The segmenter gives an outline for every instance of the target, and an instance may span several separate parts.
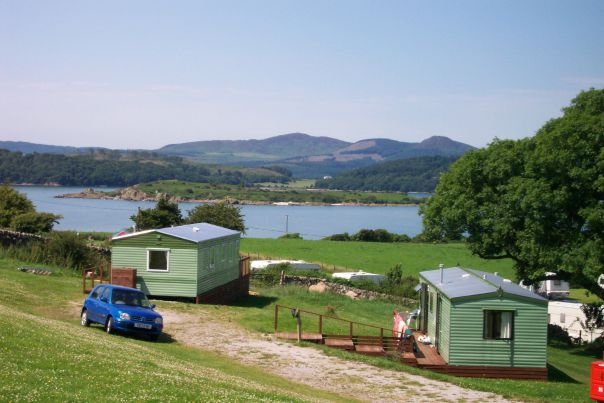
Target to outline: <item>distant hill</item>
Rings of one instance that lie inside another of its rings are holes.
[[[333,176],[347,170],[369,166],[379,162],[399,160],[423,156],[459,157],[475,147],[441,136],[433,136],[419,143],[401,142],[388,139],[374,139],[362,140],[337,150],[330,154],[309,156],[286,159],[274,163],[285,167],[293,173],[294,177],[321,178],[328,175]]]
[[[447,170],[450,164],[459,157],[443,156],[423,156],[378,163],[371,166],[344,172],[330,179],[318,180],[315,185],[316,188],[327,189],[375,191],[395,191],[408,192],[412,191],[427,192],[432,192],[435,188],[441,173]]]
[[[27,142],[15,141],[0,141],[0,149],[3,149],[15,152],[16,151],[29,154],[35,152],[40,153],[63,154],[72,154],[89,152],[91,148],[96,149],[101,149],[98,147],[82,147],[82,148],[67,146],[47,145]]]
[[[443,136],[433,136],[418,143],[404,142],[381,138],[363,140],[352,143],[328,137],[319,137],[301,133],[291,133],[258,140],[220,140],[200,141],[166,145],[156,150],[112,150],[95,147],[71,147],[8,141],[0,141],[0,147],[12,151],[18,151],[28,154],[33,152],[71,155],[78,154],[89,154],[91,149],[97,152],[117,153],[134,155],[146,152],[167,157],[180,157],[204,164],[233,165],[247,167],[257,167],[278,165],[288,169],[297,178],[321,178],[327,175],[332,176],[347,170],[369,166],[378,162],[396,160],[424,156],[460,156],[474,147],[455,141]]]
[[[302,156],[331,153],[350,144],[347,142],[327,137],[316,137],[301,133],[291,133],[260,140],[221,140],[201,141],[167,145],[155,151],[161,154],[188,157],[204,163],[229,163],[258,161],[263,162],[269,162],[297,156]]]
[[[335,175],[343,171],[372,165],[377,162],[395,160],[423,156],[460,156],[474,147],[455,141],[443,136],[433,136],[419,143],[403,142],[384,138],[362,140],[354,143],[347,142],[327,137],[316,137],[301,133],[292,133],[259,140],[235,140],[203,141],[169,145],[154,151],[160,154],[180,156],[204,163],[225,164],[234,164],[246,166],[278,165],[289,169],[296,178],[321,178],[327,175]]]

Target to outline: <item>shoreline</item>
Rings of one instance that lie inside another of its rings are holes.
[[[311,202],[297,202],[293,201],[285,202],[258,201],[254,200],[224,199],[191,199],[179,197],[172,197],[171,200],[178,203],[205,203],[209,204],[222,203],[226,203],[234,205],[249,205],[272,206],[313,206],[336,207],[342,206],[365,207],[413,207],[418,206],[421,204],[409,203],[405,204],[385,203],[359,203],[351,202],[333,203]],[[153,202],[157,201],[156,197],[150,197],[142,192],[131,196],[125,195],[119,195],[111,196],[103,192],[88,191],[77,193],[70,193],[54,196],[56,198],[90,199],[107,200],[140,201],[149,202]]]

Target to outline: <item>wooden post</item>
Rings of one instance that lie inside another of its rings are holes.
[[[349,333],[351,339],[353,335],[353,322],[349,322]]]
[[[380,328],[380,338],[382,349],[384,346],[384,329],[382,328]]]
[[[284,284],[285,277],[285,273],[283,269],[280,274],[280,286],[283,286]]]
[[[323,315],[319,315],[319,332],[322,336],[323,332]]]
[[[275,307],[275,317],[274,321],[275,335],[276,336],[278,329],[278,315],[279,305],[276,304]]]
[[[296,309],[297,312],[296,317],[297,329],[298,343],[300,343],[302,339],[302,334],[301,319],[300,312]]]

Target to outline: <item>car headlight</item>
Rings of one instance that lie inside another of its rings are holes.
[[[156,318],[155,319],[155,323],[158,324],[163,324],[163,320],[162,317],[158,317]]]
[[[129,314],[125,312],[121,312],[119,316],[120,319],[123,320],[130,320],[131,318]]]

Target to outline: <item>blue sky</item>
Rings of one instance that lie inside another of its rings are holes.
[[[495,138],[519,138],[533,135],[547,120],[557,115],[581,89],[604,88],[604,2],[600,1],[290,1],[19,1],[0,1],[0,139],[66,145],[123,148],[155,148],[166,144],[197,140],[263,138],[296,131],[353,141],[368,138],[385,137],[405,141],[419,141],[433,135],[443,135],[480,147]]]

